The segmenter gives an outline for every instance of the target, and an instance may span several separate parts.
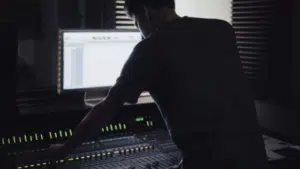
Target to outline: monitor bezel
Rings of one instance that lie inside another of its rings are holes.
[[[73,92],[91,92],[95,91],[99,92],[108,93],[109,89],[113,86],[99,87],[84,88],[76,89],[65,89],[63,88],[64,84],[64,56],[64,49],[63,45],[64,43],[64,39],[63,37],[64,33],[75,32],[126,32],[124,33],[129,32],[139,33],[139,31],[137,30],[116,29],[115,29],[61,29],[60,31],[59,29],[58,42],[58,53],[57,72],[57,93],[60,94],[68,93]]]

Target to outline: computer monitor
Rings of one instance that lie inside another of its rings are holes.
[[[116,80],[119,76],[124,65],[134,48],[142,39],[141,34],[137,31],[113,30],[60,30],[59,43],[58,74],[58,91],[59,93],[67,91],[82,90],[86,91],[90,89],[108,89],[115,84]]]

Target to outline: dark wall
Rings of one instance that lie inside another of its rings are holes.
[[[282,94],[290,97],[289,104],[282,104],[277,102],[259,101],[256,102],[256,106],[258,114],[259,120],[261,126],[286,138],[299,144],[300,144],[300,109],[299,105],[300,101],[299,99],[300,95],[300,36],[299,38],[300,30],[300,3],[296,0],[292,3],[282,0],[281,5],[281,16],[278,21],[282,20],[281,21],[282,25],[278,22],[277,35],[279,36],[275,36],[277,44],[274,49],[274,53],[277,58],[277,68],[276,72],[285,72],[281,76],[285,78],[278,80],[282,80],[282,83],[278,85],[278,89],[282,90]],[[287,65],[283,67],[280,67],[280,63]],[[287,91],[284,84],[288,84]],[[288,71],[280,71],[285,68]],[[284,88],[280,88],[280,85],[284,87]],[[282,32],[278,31],[282,29]],[[285,94],[283,92],[287,93]]]
[[[56,64],[56,58],[57,50],[56,50],[58,27],[59,29],[59,19],[58,21],[59,13],[58,8],[57,3],[58,5],[58,0],[46,0],[41,1],[41,5],[42,27],[42,33],[39,39],[35,41],[35,61],[34,66],[36,74],[38,81],[38,86],[47,86],[55,84],[55,78],[56,70],[54,69]],[[69,21],[64,21],[67,22]]]
[[[17,59],[17,49],[18,45],[17,32],[16,26],[17,25],[6,22],[0,21],[0,52],[1,50],[0,57],[3,59],[0,63],[0,73],[1,81],[0,86],[2,99],[0,103],[0,126],[3,121],[8,120],[8,118],[10,118],[14,117],[17,113],[15,103],[16,99],[15,92],[15,63]]]
[[[293,62],[291,68],[291,91],[292,95],[291,95],[293,102],[294,107],[299,110],[299,114],[300,112],[300,107],[299,109],[300,99],[300,31],[299,33],[300,29],[300,2],[296,0],[294,0],[292,9],[293,9],[292,15],[293,13],[292,22],[292,35],[293,33],[292,40],[293,44],[292,46],[292,50]]]
[[[78,29],[82,28],[93,29],[102,29],[100,28],[110,29],[114,27],[114,1],[108,0],[41,0],[28,0],[30,1],[15,0],[9,1],[7,0],[6,7],[1,6],[1,12],[0,21],[3,18],[12,22],[17,23],[19,30],[19,50],[20,58],[22,61],[28,68],[31,75],[24,75],[24,71],[20,73],[20,77],[26,77],[27,81],[20,82],[21,89],[25,90],[34,88],[55,87],[57,80],[57,37],[59,29]]]
[[[284,0],[276,1],[274,16],[274,26],[273,24],[274,29],[273,40],[271,43],[272,63],[271,62],[272,67],[272,71],[271,75],[272,75],[273,82],[272,86],[274,87],[273,93],[276,93],[277,97],[281,103],[283,102],[288,103],[290,95],[289,89],[290,67],[292,63],[292,43],[291,39],[292,35],[291,18],[291,2]]]

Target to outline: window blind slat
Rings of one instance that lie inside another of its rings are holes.
[[[247,78],[253,83],[257,83],[258,79],[259,79],[262,62],[266,59],[269,51],[270,37],[270,33],[269,33],[273,26],[273,22],[272,18],[274,5],[272,0],[233,0],[232,5],[232,25],[236,34],[238,53],[239,51],[242,67]]]
[[[135,30],[137,29],[132,20],[127,16],[125,10],[124,12],[124,7],[125,1],[123,0],[115,0],[115,29],[120,29]]]

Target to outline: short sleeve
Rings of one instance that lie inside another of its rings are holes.
[[[158,85],[160,81],[162,62],[157,54],[159,50],[157,46],[153,40],[149,39],[145,39],[136,46],[124,66],[122,70],[121,74],[117,80],[115,85],[110,89],[109,95],[122,101],[123,102],[132,103],[136,103],[141,93],[145,91],[150,91]]]

